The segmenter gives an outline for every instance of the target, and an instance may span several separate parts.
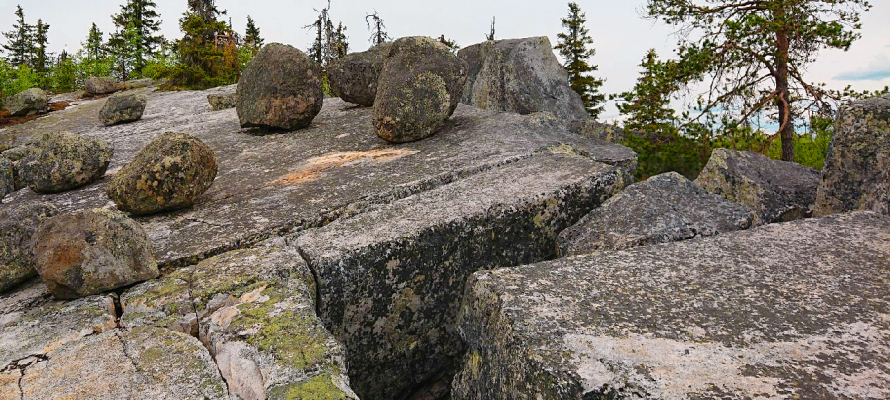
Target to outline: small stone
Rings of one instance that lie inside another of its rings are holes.
[[[113,93],[120,90],[121,86],[114,78],[108,77],[89,77],[84,84],[85,91],[90,95],[101,95]]]
[[[714,149],[708,162],[695,182],[709,192],[723,196],[731,201],[751,207],[755,212],[755,226],[772,223],[784,222],[811,217],[820,178],[819,171],[796,163],[774,160],[760,154],[726,149]]]
[[[21,117],[44,113],[48,111],[48,96],[46,92],[38,88],[32,88],[16,94],[7,99],[5,103],[5,109],[9,112],[11,117]]]
[[[460,100],[460,96],[466,81],[466,64],[443,45],[432,38],[424,37],[407,37],[394,41],[385,61],[380,75],[372,120],[378,136],[391,143],[402,143],[420,140],[433,135],[444,126],[446,119],[452,115]]]
[[[15,175],[12,161],[6,158],[0,157],[0,201],[7,195],[15,191]]]
[[[103,177],[113,154],[113,150],[105,141],[95,138],[86,138],[69,132],[48,133],[39,137],[25,157],[17,163],[17,170],[22,183],[38,193],[56,193],[86,185]]]
[[[322,87],[320,67],[299,50],[291,46],[275,43],[264,46],[246,68],[238,84],[238,94],[237,111],[242,128],[265,128],[289,130],[295,130],[308,127],[321,109],[324,98],[324,93]]]
[[[332,63],[327,72],[331,90],[336,96],[347,102],[369,107],[374,105],[379,77],[385,58],[393,43],[386,42],[375,46],[364,52],[353,53]]]
[[[213,110],[217,111],[226,109],[235,108],[237,105],[237,101],[238,97],[237,93],[229,93],[227,94],[211,94],[207,96],[208,101],[211,106]]]
[[[36,275],[33,259],[33,248],[32,237],[37,230],[41,222],[59,213],[55,206],[48,203],[34,201],[16,205],[6,205],[0,208],[0,292],[3,292]]]
[[[159,273],[152,246],[143,228],[135,221],[117,211],[105,209],[94,209],[71,214],[59,215],[48,219],[40,227],[35,236],[35,251],[36,269],[52,294],[59,299],[72,299],[100,293],[157,277]]]
[[[890,93],[885,95],[855,102],[840,109],[823,171],[822,178],[818,191],[815,214],[819,216],[861,210],[870,210],[890,216]]]
[[[99,118],[103,125],[107,126],[138,121],[142,116],[147,103],[146,95],[129,93],[121,93],[110,96],[99,113]]]
[[[131,162],[120,170],[112,179],[106,190],[108,197],[114,201],[119,209],[137,215],[147,215],[191,206],[212,185],[217,173],[217,165],[214,152],[200,140],[191,135],[182,133],[165,133],[157,138],[138,153]]]

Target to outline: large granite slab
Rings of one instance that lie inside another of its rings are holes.
[[[512,114],[494,114],[466,106],[460,106],[445,128],[435,136],[419,142],[393,146],[374,135],[369,109],[352,107],[338,99],[327,99],[321,112],[310,128],[291,133],[255,137],[241,131],[234,109],[212,111],[206,100],[207,94],[231,92],[234,87],[206,91],[154,92],[150,89],[138,89],[148,94],[148,105],[140,122],[104,128],[98,121],[97,114],[104,100],[86,102],[28,123],[8,128],[1,132],[15,134],[17,145],[22,145],[41,132],[63,130],[106,140],[113,145],[115,152],[109,171],[111,175],[132,159],[136,152],[161,133],[172,131],[193,133],[215,151],[220,170],[214,184],[192,209],[139,219],[155,244],[159,261],[166,268],[183,266],[213,255],[254,243],[273,235],[288,233],[323,224],[340,216],[354,214],[369,204],[385,203],[486,170],[522,159],[545,147],[566,143],[592,159],[632,170],[636,164],[636,155],[626,147],[582,138],[551,124],[541,124],[529,117]],[[77,190],[60,194],[39,196],[26,189],[9,195],[2,202],[18,202],[37,197],[55,204],[64,212],[113,205],[102,191],[108,180],[104,180]]]
[[[713,399],[885,399],[890,397],[890,257],[890,218],[864,212],[779,224],[706,238],[570,258],[521,267],[478,272],[470,279],[460,313],[460,333],[469,345],[460,375],[454,380],[452,396],[456,399]]]

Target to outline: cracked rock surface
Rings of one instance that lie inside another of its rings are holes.
[[[468,282],[459,317],[460,333],[469,345],[461,370],[453,385],[453,399],[706,399],[711,398],[734,399],[762,398],[779,399],[884,399],[890,397],[890,298],[890,220],[871,211],[777,224],[705,238],[562,259],[531,265],[476,273]]]

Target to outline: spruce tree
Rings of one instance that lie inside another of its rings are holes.
[[[126,46],[134,47],[126,52],[133,60],[118,60],[119,65],[129,65],[136,75],[140,75],[146,64],[146,59],[154,55],[157,50],[164,42],[163,36],[159,34],[161,20],[159,15],[155,10],[157,6],[153,0],[127,0],[126,4],[122,5],[119,13],[112,16],[113,21],[118,30],[109,39],[109,46],[120,48]]]
[[[94,22],[88,34],[87,41],[82,45],[86,53],[86,57],[91,60],[97,60],[105,57],[106,48],[103,44],[103,32],[99,29]]]
[[[456,41],[449,39],[446,38],[444,34],[437,38],[439,42],[445,46],[454,53],[456,53],[460,50],[460,46],[458,45]]]
[[[264,39],[260,36],[260,32],[259,28],[255,25],[255,21],[248,14],[247,19],[247,26],[245,34],[244,44],[251,47],[256,50],[260,49],[264,43]]]
[[[13,67],[29,64],[33,46],[34,26],[25,22],[22,6],[18,5],[15,13],[17,20],[13,25],[13,30],[2,34],[6,39],[6,43],[2,45],[7,53],[7,61]]]
[[[38,76],[38,80],[40,88],[48,89],[50,84],[48,77],[49,67],[49,56],[47,52],[49,24],[45,24],[40,18],[36,26],[32,48],[32,61],[33,67]]]
[[[588,45],[593,44],[593,39],[589,36],[589,32],[585,27],[586,17],[577,4],[573,2],[568,4],[569,14],[567,18],[562,19],[562,24],[566,31],[558,34],[558,43],[555,47],[565,59],[565,67],[568,72],[571,86],[582,98],[585,107],[591,117],[596,118],[604,111],[605,95],[598,91],[605,81],[594,77],[589,74],[599,69],[596,65],[590,65],[589,60],[596,54],[594,49],[588,49]]]
[[[382,19],[375,10],[373,14],[366,14],[366,21],[368,25],[368,28],[372,33],[369,39],[370,43],[375,46],[390,40],[390,38],[386,31],[385,32],[386,27]]]
[[[339,59],[344,57],[348,54],[349,48],[348,38],[345,32],[347,28],[340,22],[337,27],[334,31],[333,36],[333,59]]]
[[[185,36],[177,42],[181,63],[176,66],[171,76],[171,82],[174,86],[192,89],[200,89],[234,83],[238,80],[240,61],[236,49],[230,44],[217,45],[216,41],[217,35],[231,35],[231,26],[217,18],[221,15],[226,15],[225,11],[218,10],[214,0],[189,0],[188,9],[180,20],[180,28]]]

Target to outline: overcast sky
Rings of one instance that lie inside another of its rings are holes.
[[[498,39],[538,36],[548,36],[555,45],[556,35],[561,29],[560,20],[567,12],[566,1],[534,0],[461,0],[439,1],[397,0],[332,0],[331,14],[334,21],[342,21],[347,28],[351,52],[367,49],[369,34],[364,17],[375,10],[383,18],[392,37],[423,35],[437,37],[443,33],[464,47],[484,40],[492,17],[496,16],[496,35]],[[669,28],[660,23],[642,19],[640,11],[646,0],[576,0],[587,16],[587,25],[598,52],[593,61],[600,66],[599,75],[607,79],[603,90],[608,93],[624,91],[632,87],[638,75],[638,65],[649,48],[654,48],[663,56],[669,56],[676,41]],[[826,82],[830,88],[841,88],[850,85],[859,90],[874,90],[890,85],[890,0],[874,0],[872,10],[863,17],[862,37],[848,52],[824,51],[818,61],[809,68],[808,76],[813,82]],[[0,0],[0,30],[8,31],[14,19],[15,6],[21,3],[27,20],[33,24],[40,18],[50,25],[49,38],[51,51],[76,51],[85,39],[91,23],[95,22],[106,34],[114,29],[110,16],[118,11],[123,0]],[[306,50],[311,39],[310,34],[303,27],[316,19],[314,8],[323,8],[327,0],[217,0],[218,8],[227,10],[236,30],[243,33],[248,14],[254,19],[267,43],[280,41]],[[178,20],[186,8],[186,0],[155,0],[162,20],[162,33],[168,38],[180,38]],[[610,106],[603,119],[615,118],[617,110]]]

